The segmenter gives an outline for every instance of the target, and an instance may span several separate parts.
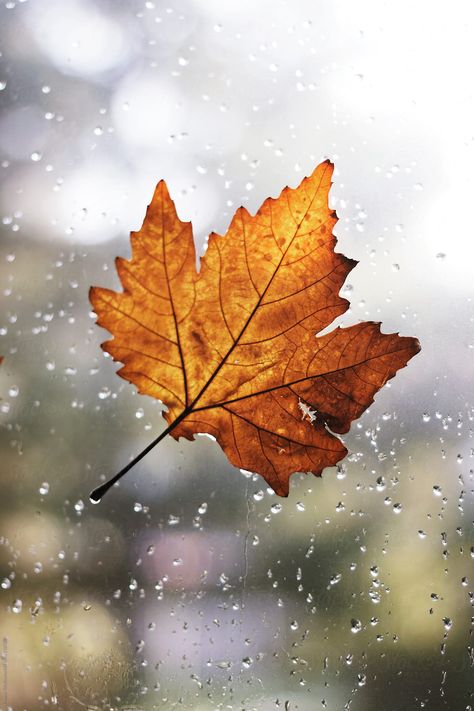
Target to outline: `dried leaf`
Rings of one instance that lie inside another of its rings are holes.
[[[213,434],[234,466],[260,473],[279,496],[288,496],[290,475],[300,470],[319,475],[323,469],[340,461],[348,451],[335,433],[347,433],[351,423],[369,406],[378,390],[420,349],[417,339],[381,333],[379,323],[367,322],[317,335],[348,309],[348,303],[338,292],[356,262],[334,251],[336,240],[332,233],[337,217],[327,204],[333,166],[326,160],[295,189],[285,188],[277,199],[267,199],[253,217],[244,207],[238,209],[224,238],[213,233],[197,273],[191,224],[179,220],[163,180],[158,185],[141,230],[132,234],[132,259],[117,258],[116,265],[124,292],[92,287],[90,298],[100,324],[115,336],[102,347],[123,365],[118,374],[135,385],[141,393],[160,399],[169,408],[165,415],[172,437],[192,439],[197,432]]]

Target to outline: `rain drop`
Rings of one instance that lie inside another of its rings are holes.
[[[13,603],[11,608],[13,613],[17,614],[21,613],[22,609],[22,600],[20,599],[15,599]]]
[[[362,624],[360,620],[354,618],[352,619],[351,620],[351,633],[356,634],[361,631],[362,627]]]
[[[443,619],[443,623],[444,627],[447,631],[450,630],[453,624],[452,620],[448,617],[444,617]]]

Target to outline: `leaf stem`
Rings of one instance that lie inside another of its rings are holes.
[[[89,496],[91,503],[98,504],[110,488],[117,482],[132,468],[142,459],[163,439],[175,428],[188,413],[188,410],[184,410],[174,421],[139,454],[115,475],[103,484],[94,489]]]

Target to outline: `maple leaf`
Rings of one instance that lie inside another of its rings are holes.
[[[115,336],[101,347],[124,366],[117,372],[137,387],[139,392],[160,399],[166,406],[167,434],[192,440],[197,432],[214,435],[234,466],[261,474],[278,495],[288,496],[290,474],[301,471],[320,475],[323,469],[340,461],[348,452],[336,434],[348,432],[351,423],[373,402],[374,394],[420,349],[417,339],[381,333],[379,322],[364,322],[317,336],[348,308],[349,304],[338,292],[356,262],[335,251],[336,237],[331,233],[338,217],[327,205],[333,166],[326,160],[295,189],[285,188],[277,199],[268,198],[254,216],[241,206],[236,212],[224,237],[212,233],[198,273],[191,224],[180,221],[163,180],[158,185],[140,231],[131,234],[132,259],[117,258],[116,266],[123,288],[122,293],[92,286],[90,297],[99,324]]]

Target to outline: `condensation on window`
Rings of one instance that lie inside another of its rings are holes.
[[[471,89],[473,6],[464,0],[457,14],[437,4],[350,2],[215,0],[1,0],[0,130],[1,220],[0,406],[2,479],[0,539],[1,622],[0,709],[57,709],[337,710],[464,709],[473,707],[473,451],[472,446],[473,244],[468,217],[473,195],[474,101]],[[359,261],[341,290],[352,306],[338,324],[381,320],[383,331],[418,337],[423,350],[381,392],[344,438],[350,455],[320,478],[295,473],[288,499],[278,498],[258,475],[233,469],[216,442],[202,436],[191,442],[166,438],[94,507],[88,493],[126,464],[164,429],[161,405],[115,375],[117,367],[99,348],[107,333],[96,325],[87,294],[91,284],[118,288],[114,257],[130,255],[129,232],[139,228],[157,181],[165,178],[181,218],[192,221],[197,249],[202,254],[210,231],[224,232],[240,204],[254,212],[267,196],[277,196],[285,185],[295,186],[325,157],[336,164],[330,202],[337,211],[338,250]]]

